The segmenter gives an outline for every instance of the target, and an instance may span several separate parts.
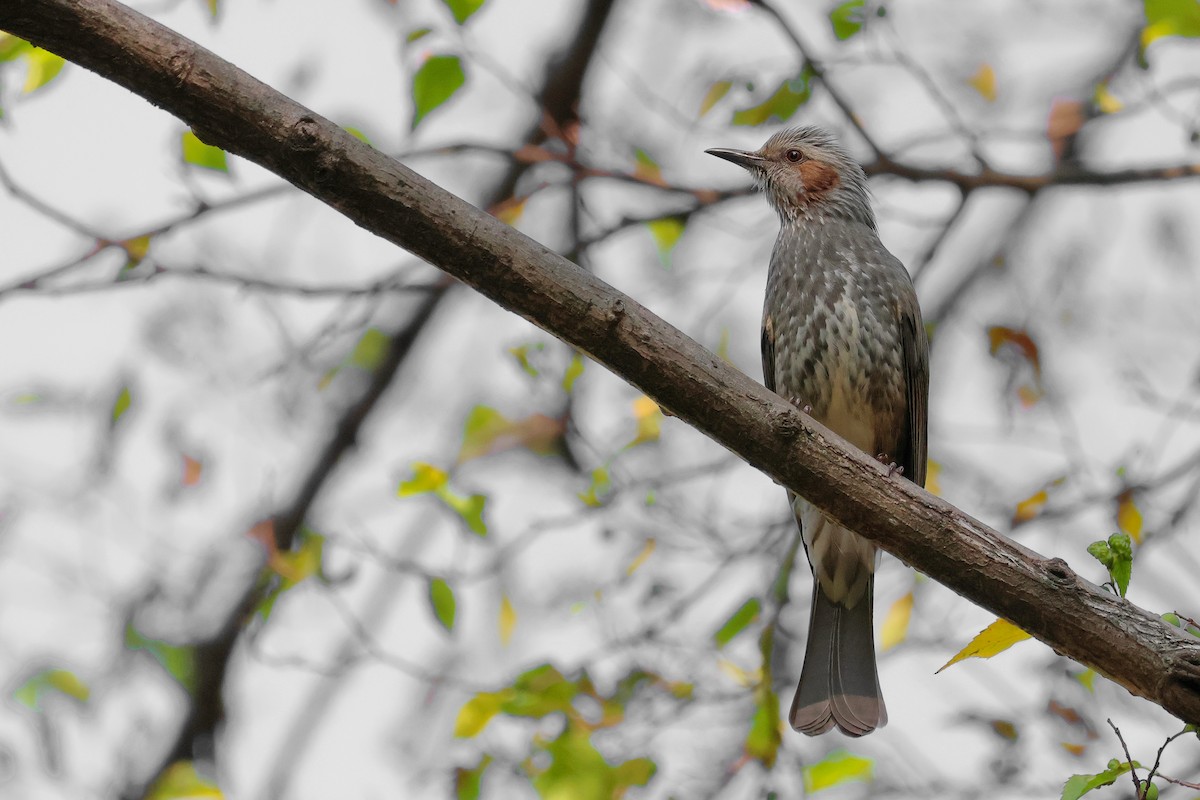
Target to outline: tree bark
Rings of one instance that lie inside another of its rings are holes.
[[[1062,654],[1092,668],[1189,723],[1200,724],[1200,642],[1167,625],[1157,617],[1081,579],[1061,560],[1041,557],[884,468],[615,289],[508,226],[464,202],[192,42],[112,0],[2,0],[0,27],[99,73],[180,117],[205,141],[263,165],[376,234],[411,251],[609,367],[674,414],[907,563],[983,607],[1015,623]]]

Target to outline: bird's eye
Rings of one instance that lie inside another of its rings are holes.
[[[790,149],[784,154],[788,161],[795,163],[797,163],[803,160],[803,155],[798,149]]]

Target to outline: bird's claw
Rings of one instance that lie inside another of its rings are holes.
[[[880,463],[888,467],[888,472],[887,477],[891,478],[897,475],[903,475],[904,471],[904,467],[898,464],[894,461],[885,453],[880,453],[875,457]]]

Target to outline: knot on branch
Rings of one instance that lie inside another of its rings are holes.
[[[1044,564],[1046,574],[1047,574],[1053,583],[1060,585],[1065,585],[1074,583],[1076,578],[1075,574],[1063,559],[1057,557],[1046,560]]]
[[[187,50],[181,50],[171,55],[168,61],[168,68],[177,88],[183,87],[189,80],[193,69],[194,63],[191,52]]]
[[[774,414],[773,421],[773,427],[775,432],[780,439],[790,442],[796,440],[800,435],[803,429],[797,418],[797,416],[789,410],[780,410]]]
[[[314,119],[308,116],[304,116],[293,125],[291,138],[294,149],[303,152],[310,152],[318,148],[321,140],[320,127]]]
[[[605,315],[605,320],[610,328],[616,327],[626,315],[626,308],[621,298],[616,298],[610,305]]]

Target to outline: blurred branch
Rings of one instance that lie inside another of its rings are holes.
[[[501,222],[471,206],[185,38],[111,0],[7,0],[0,8],[0,26],[116,81],[184,119],[205,140],[263,165],[334,207],[356,223],[413,252],[600,361],[670,411],[822,509],[832,520],[861,534],[948,587],[1186,721],[1200,724],[1200,642],[1165,624],[1160,618],[1080,578],[1059,558],[1045,558],[1021,546],[908,481],[889,476],[887,469],[608,285]],[[277,539],[287,545],[315,495],[311,479],[278,524]],[[340,453],[350,446],[372,402],[356,404],[326,451]],[[393,343],[393,356],[410,340],[407,326]],[[314,475],[330,460],[323,456]]]
[[[765,0],[752,0],[752,4],[760,7],[775,19],[784,33],[793,43],[804,62],[825,87],[830,97],[843,113],[846,118],[868,145],[876,156],[881,159],[885,158],[884,152],[861,123],[849,102],[829,80],[822,64],[812,57],[812,51],[797,32],[774,6],[773,2]]]
[[[138,270],[128,275],[97,281],[70,283],[59,285],[46,285],[46,278],[33,278],[16,285],[0,288],[0,298],[7,294],[32,293],[43,296],[63,296],[125,289],[159,282],[164,279],[191,280],[236,286],[243,289],[313,298],[366,296],[384,294],[419,293],[439,290],[440,284],[435,281],[409,283],[407,273],[398,270],[384,278],[364,284],[302,284],[271,280],[251,275],[222,272],[202,266],[179,268],[153,263],[144,271]]]

